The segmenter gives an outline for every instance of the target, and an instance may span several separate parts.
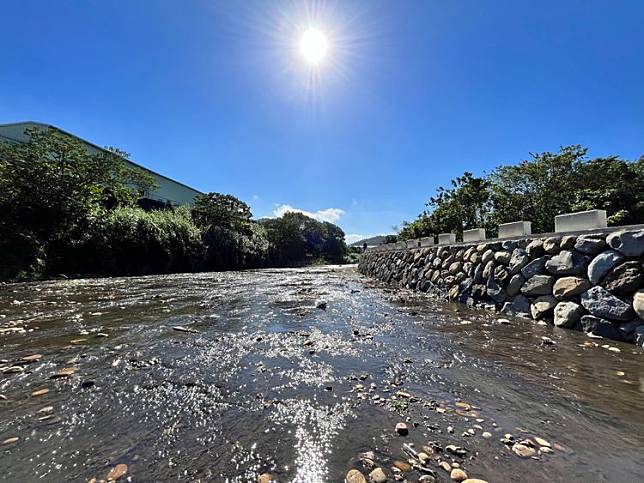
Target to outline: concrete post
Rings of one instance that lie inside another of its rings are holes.
[[[453,233],[444,233],[438,235],[438,243],[439,245],[452,244],[456,243],[456,235]]]
[[[425,237],[420,239],[420,246],[423,247],[431,246],[435,244],[435,242],[434,237]]]
[[[607,226],[606,210],[590,210],[588,211],[578,212],[559,215],[555,216],[555,232],[562,232],[579,231],[606,228]]]
[[[503,238],[520,237],[532,234],[530,221],[518,221],[516,222],[512,222],[499,225],[498,230],[498,238]]]
[[[482,228],[474,228],[476,229],[464,230],[463,233],[463,242],[469,242],[485,240],[486,236],[485,230]]]

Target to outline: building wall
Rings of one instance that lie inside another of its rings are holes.
[[[125,160],[129,166],[142,169],[152,175],[158,187],[152,192],[146,194],[146,198],[163,203],[170,203],[174,205],[192,204],[195,196],[202,193],[197,190],[152,171],[129,160]],[[44,124],[32,122],[25,122],[5,125],[0,125],[0,140],[15,142],[28,142],[28,136],[25,135],[25,129],[33,127],[37,127],[45,129],[49,127],[57,128]],[[89,153],[93,154],[102,151],[101,148],[78,137],[74,136],[84,143]]]

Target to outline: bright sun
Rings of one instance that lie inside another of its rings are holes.
[[[328,41],[326,36],[320,31],[313,28],[309,28],[302,35],[299,45],[300,52],[307,62],[317,65],[322,61],[328,52]]]

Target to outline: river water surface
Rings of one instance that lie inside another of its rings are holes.
[[[279,482],[341,482],[349,469],[372,470],[359,454],[371,451],[370,459],[394,482],[393,462],[408,460],[402,444],[434,449],[427,466],[435,471],[436,481],[450,481],[450,476],[438,463],[457,464],[471,477],[493,482],[566,481],[642,481],[644,474],[644,360],[642,351],[626,344],[592,339],[578,332],[559,330],[520,319],[508,319],[387,287],[362,277],[351,267],[316,268],[61,281],[0,285],[0,462],[0,480],[17,482],[101,480],[118,464],[127,464],[127,474],[118,481],[255,481],[266,472]],[[523,459],[502,440],[508,432],[515,441],[543,439],[551,448]],[[415,483],[423,473],[403,467],[398,477]],[[410,434],[402,436],[394,430],[397,423],[407,422]],[[446,451],[447,444],[465,449],[457,454]]]

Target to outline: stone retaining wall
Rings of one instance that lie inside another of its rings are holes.
[[[632,229],[620,231],[479,242],[474,244],[463,244],[392,250],[369,250],[360,257],[359,268],[361,273],[401,287],[428,292],[473,306],[481,306],[506,313],[547,321],[560,327],[580,330],[611,339],[632,342],[644,347],[644,229]]]

